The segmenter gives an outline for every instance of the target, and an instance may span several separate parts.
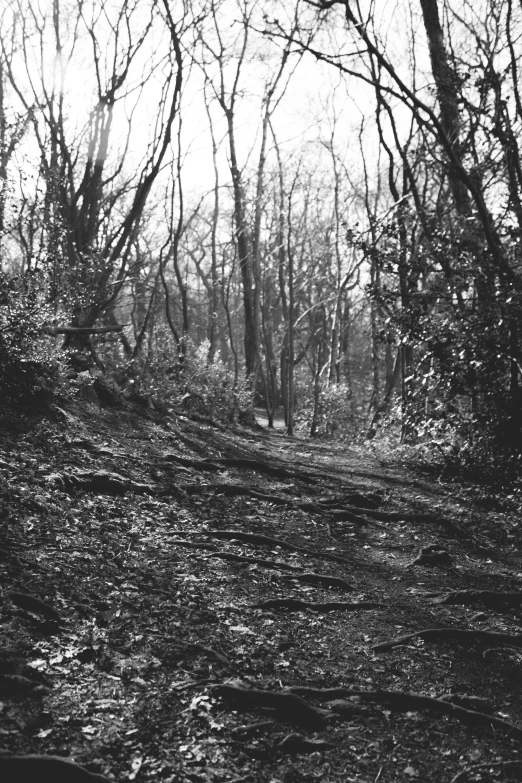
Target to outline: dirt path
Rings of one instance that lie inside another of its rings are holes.
[[[96,406],[62,403],[45,418],[5,415],[0,443],[0,571],[4,600],[1,610],[0,747],[7,751],[72,757],[89,770],[119,781],[326,781],[445,781],[513,780],[522,777],[521,626],[522,583],[518,505],[515,497],[493,498],[474,486],[443,485],[381,462],[365,451],[311,443],[264,430],[232,432],[179,417],[166,420]],[[8,762],[0,756],[0,777]]]

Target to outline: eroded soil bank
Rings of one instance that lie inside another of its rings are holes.
[[[0,618],[0,747],[9,754],[43,754],[74,759],[88,771],[118,781],[259,781],[289,783],[301,781],[488,781],[521,779],[522,565],[519,504],[513,495],[490,497],[479,487],[428,480],[405,469],[389,467],[362,450],[311,443],[264,429],[231,431],[178,416],[164,417],[94,404],[63,402],[41,414],[13,410],[0,417],[0,570],[3,595]],[[42,759],[9,762],[0,755],[0,774],[21,778],[28,762],[33,779],[43,779]],[[98,780],[93,775],[69,766],[62,780]],[[56,760],[55,779],[64,771]]]

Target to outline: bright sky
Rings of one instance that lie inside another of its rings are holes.
[[[19,50],[13,61],[16,83],[29,106],[54,91],[63,92],[68,121],[69,139],[77,138],[96,102],[96,64],[103,86],[114,71],[121,73],[129,40],[123,23],[116,46],[113,31],[122,0],[112,0],[104,6],[99,0],[86,0],[83,6],[83,17],[79,19],[77,0],[62,0],[60,38],[62,57],[57,59],[50,0],[10,0],[2,21],[4,31],[14,19],[13,13],[18,12],[18,34],[25,23],[25,59]],[[358,133],[362,116],[372,100],[371,88],[354,79],[345,82],[334,69],[306,55],[295,70],[285,95],[274,114],[273,123],[283,156],[301,156],[305,165],[316,167],[330,157],[319,141],[329,141],[335,120],[335,145],[338,153],[356,179],[362,169]],[[118,166],[124,157],[124,172],[136,170],[156,130],[157,117],[166,75],[170,67],[167,57],[169,36],[164,22],[158,15],[153,22],[148,38],[133,60],[125,86],[130,89],[126,98],[116,102],[109,152],[110,166]],[[185,79],[182,104],[183,183],[187,196],[196,200],[214,184],[208,117],[204,102],[202,73],[198,66],[190,63],[190,52],[200,59],[202,47],[190,48],[193,35],[190,30],[183,38],[185,50]],[[236,129],[240,163],[254,170],[259,147],[260,109],[264,83],[281,51],[258,34],[250,32],[256,57],[248,56],[238,86]],[[241,44],[243,32],[236,0],[225,0],[219,18],[226,58],[231,58],[225,69],[226,82],[231,85],[235,63],[233,56]],[[213,101],[211,107],[216,140],[220,143],[219,166],[221,183],[229,183],[226,125],[221,108]],[[380,29],[388,33],[396,25],[404,24],[405,5],[387,2],[382,6],[383,20]],[[131,39],[135,40],[151,19],[149,2],[139,2],[130,21]],[[265,7],[272,18],[291,6],[276,0],[265,0]],[[206,38],[216,52],[218,44],[211,17],[205,18]],[[343,31],[333,23],[330,33],[339,52],[346,45]],[[42,25],[44,46],[32,22],[29,7],[36,9],[38,22]],[[374,139],[366,143],[370,166],[375,160]],[[262,29],[262,8],[258,1],[258,14],[252,23]],[[29,145],[25,164],[36,151],[36,145]],[[216,64],[208,70],[214,80],[218,77]],[[287,67],[287,74],[292,70],[296,60],[292,56]],[[88,143],[85,138],[78,145],[84,152]],[[396,39],[391,35],[391,48],[397,50]],[[95,40],[88,32],[94,21]],[[129,149],[125,151],[129,126],[130,132]],[[20,102],[14,97],[14,106],[20,111]],[[142,92],[138,87],[142,79],[146,83]],[[276,164],[272,154],[269,165]]]

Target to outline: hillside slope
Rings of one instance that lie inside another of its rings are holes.
[[[522,662],[522,562],[518,505],[513,497],[488,498],[478,487],[440,483],[382,463],[362,450],[314,443],[261,429],[230,431],[179,416],[163,417],[132,409],[63,401],[43,413],[5,412],[0,423],[0,570],[3,599],[0,617],[0,774],[19,778],[24,760],[7,761],[10,754],[47,754],[75,759],[88,770],[118,781],[324,781],[433,781],[512,780],[521,778],[522,699],[519,686]],[[67,780],[96,779],[70,767]],[[44,761],[32,759],[35,780]]]

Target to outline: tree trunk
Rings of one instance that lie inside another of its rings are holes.
[[[460,94],[460,87],[458,77],[454,69],[450,66],[439,16],[437,0],[420,0],[425,28],[428,41],[432,71],[436,86],[442,127],[451,146],[458,164],[462,167],[462,153],[460,139],[459,98]],[[448,171],[449,181],[457,211],[460,215],[467,216],[470,212],[470,200],[468,191],[450,160]]]
[[[381,418],[389,411],[393,393],[397,387],[401,376],[403,362],[402,361],[402,349],[400,346],[397,350],[392,372],[388,380],[384,396],[382,400],[374,412],[367,435],[369,439],[373,438],[376,434]]]

